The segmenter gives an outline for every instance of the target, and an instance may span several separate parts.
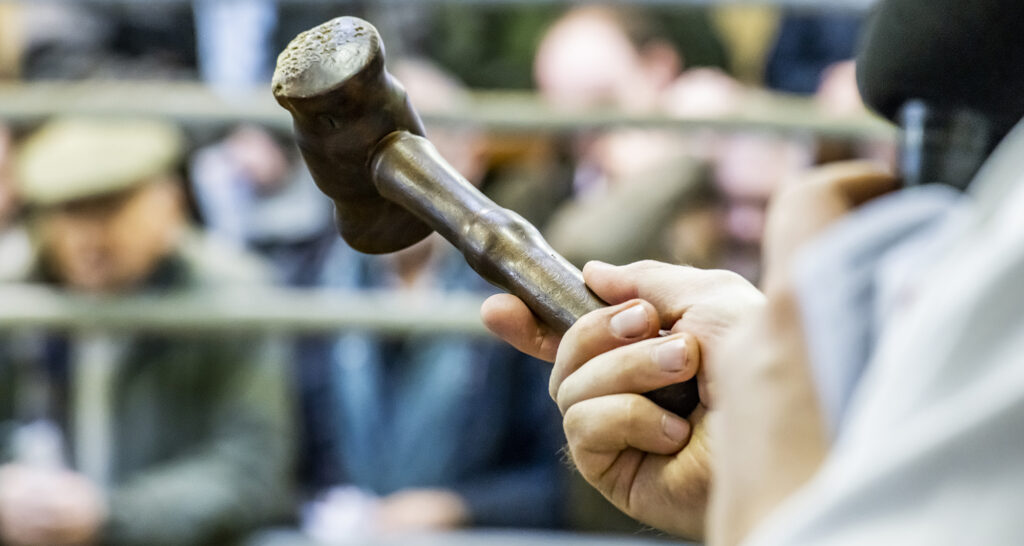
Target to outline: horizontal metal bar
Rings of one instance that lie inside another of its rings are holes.
[[[488,131],[517,133],[566,132],[622,127],[658,128],[685,132],[713,130],[729,132],[755,130],[787,134],[796,133],[813,134],[852,140],[888,140],[894,137],[894,127],[880,119],[866,115],[838,118],[825,115],[811,99],[766,92],[751,92],[739,111],[723,117],[674,118],[661,115],[640,115],[616,111],[565,112],[548,107],[535,93],[478,91],[465,109],[454,111],[425,110],[420,113],[429,126],[474,126]],[[90,82],[52,82],[25,84],[0,84],[0,119],[15,124],[35,123],[53,115],[77,115],[160,116],[191,126],[220,125],[250,122],[290,130],[291,118],[272,99],[269,88],[218,90],[196,83],[180,82]]]
[[[47,286],[14,284],[0,286],[0,330],[29,329],[88,330],[124,332],[145,331],[191,335],[235,331],[257,331],[299,333],[335,332],[340,330],[357,329],[387,333],[488,335],[478,316],[483,297],[473,293],[413,294],[384,291],[351,292],[315,289],[251,288],[222,288],[175,293],[104,297],[64,292]]]
[[[120,81],[85,81],[76,82],[0,83],[0,118],[10,123],[34,123],[56,115],[81,115],[154,116],[165,117],[187,125],[221,125],[242,122],[250,122],[290,129],[290,120],[286,112],[274,103],[268,87],[260,89],[236,89],[220,92],[198,83],[149,81],[138,82]]]
[[[877,0],[615,0],[614,3],[625,5],[657,5],[662,6],[681,5],[709,6],[732,5],[765,5],[804,10],[829,10],[862,11],[869,9]],[[491,5],[513,5],[518,4],[541,5],[581,3],[582,0],[275,0],[279,3],[297,5],[318,5],[329,4],[336,5],[355,4],[368,5],[437,4]],[[191,3],[197,0],[0,0],[0,4],[7,3],[49,2],[54,3],[66,2],[104,4],[176,4]]]

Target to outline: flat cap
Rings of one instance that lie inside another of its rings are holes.
[[[29,137],[20,148],[15,165],[15,178],[20,197],[26,204],[42,206],[54,205],[126,190],[174,168],[181,158],[184,147],[184,137],[180,130],[171,124],[155,120],[131,119],[98,119],[70,118],[50,122]]]

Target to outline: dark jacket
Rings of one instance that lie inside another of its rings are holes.
[[[148,334],[117,338],[122,348],[114,364],[117,371],[111,384],[110,516],[102,542],[113,544],[225,544],[287,507],[289,499],[288,480],[292,454],[288,393],[282,348],[260,334],[202,335],[178,338]],[[63,335],[47,334],[18,339],[7,336],[0,348],[0,415],[5,433],[15,429],[19,421],[40,417],[25,402],[26,378],[45,385],[50,394],[45,414],[67,432],[69,460],[74,461],[76,445],[70,379],[74,343]],[[194,236],[161,264],[143,292],[198,290],[260,283],[262,277],[251,260]],[[6,448],[10,436],[0,438]]]
[[[547,394],[548,366],[490,338],[466,335],[400,336],[385,337],[365,332],[347,332],[307,355],[305,365],[321,366],[319,375],[307,375],[306,428],[317,447],[310,464],[315,465],[313,489],[347,483],[383,496],[406,488],[445,488],[459,493],[467,503],[472,525],[499,527],[553,527],[561,524],[565,493],[559,451],[563,441],[558,410]],[[340,289],[382,288],[389,273],[386,257],[361,255],[340,244],[328,262],[326,283]],[[448,245],[433,266],[433,290],[442,291],[490,290]]]

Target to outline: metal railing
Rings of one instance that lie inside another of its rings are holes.
[[[369,330],[384,333],[489,335],[479,319],[479,309],[484,296],[473,293],[404,293],[388,291],[367,291],[351,292],[317,289],[290,289],[255,286],[251,288],[222,288],[155,295],[97,296],[71,293],[40,285],[9,284],[0,286],[0,331],[22,329],[49,329],[73,331],[101,331],[106,333],[152,331],[170,335],[201,335],[229,331],[263,331],[277,333],[320,333],[351,329]]]
[[[682,5],[705,6],[736,5],[765,5],[804,10],[839,10],[859,12],[869,9],[877,0],[613,0],[617,4],[650,5]],[[417,4],[464,4],[468,5],[561,4],[580,3],[584,0],[276,0],[279,4],[302,5],[319,5],[328,4],[344,6],[353,4],[363,6]],[[9,3],[69,2],[103,4],[178,4],[209,0],[0,0],[0,4]]]
[[[723,116],[705,117],[673,117],[655,114],[641,115],[612,110],[565,112],[549,107],[533,92],[474,92],[470,104],[457,111],[421,110],[424,121],[433,126],[473,126],[493,132],[536,133],[568,132],[615,127],[635,127],[668,129],[680,131],[725,131],[754,130],[785,134],[800,133],[854,140],[890,140],[896,135],[891,124],[866,114],[836,117],[823,113],[811,99],[762,91],[752,91],[738,111]],[[12,83],[0,84],[0,120],[15,124],[34,123],[56,114],[161,116],[192,127],[250,122],[291,130],[291,118],[272,99],[269,88],[237,89],[221,92],[201,84],[188,82],[84,82]]]

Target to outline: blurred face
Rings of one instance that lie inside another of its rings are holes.
[[[574,10],[560,20],[547,32],[538,49],[534,65],[535,78],[539,91],[552,105],[560,109],[573,110],[601,107],[612,107],[633,112],[646,112],[657,109],[660,96],[679,74],[682,68],[682,59],[673,45],[663,40],[653,40],[640,48],[633,43],[617,19],[617,15],[600,7],[584,8]]]
[[[810,165],[813,159],[811,147],[806,142],[753,133],[732,135],[721,142],[715,169],[716,183],[726,197],[728,204],[726,223],[728,233],[735,240],[745,243],[759,244],[762,237],[767,204],[770,198],[787,180]]]
[[[268,132],[261,128],[250,126],[244,126],[234,131],[226,140],[226,145],[230,155],[240,169],[248,175],[248,179],[254,184],[257,191],[264,192],[272,192],[286,182],[289,169],[288,159],[283,149],[276,143]]]
[[[620,87],[631,78],[635,78],[640,61],[637,51],[622,32],[604,16],[596,13],[586,12],[570,16],[558,23],[551,29],[540,44],[535,61],[535,77],[541,93],[557,107],[569,109],[585,108],[601,105],[617,105],[620,101]]]
[[[38,212],[37,223],[42,251],[59,280],[68,287],[88,292],[105,293],[120,292],[137,286],[151,274],[158,264],[172,249],[184,225],[184,218],[178,186],[172,178],[154,180],[131,190],[113,195],[77,201]]]

